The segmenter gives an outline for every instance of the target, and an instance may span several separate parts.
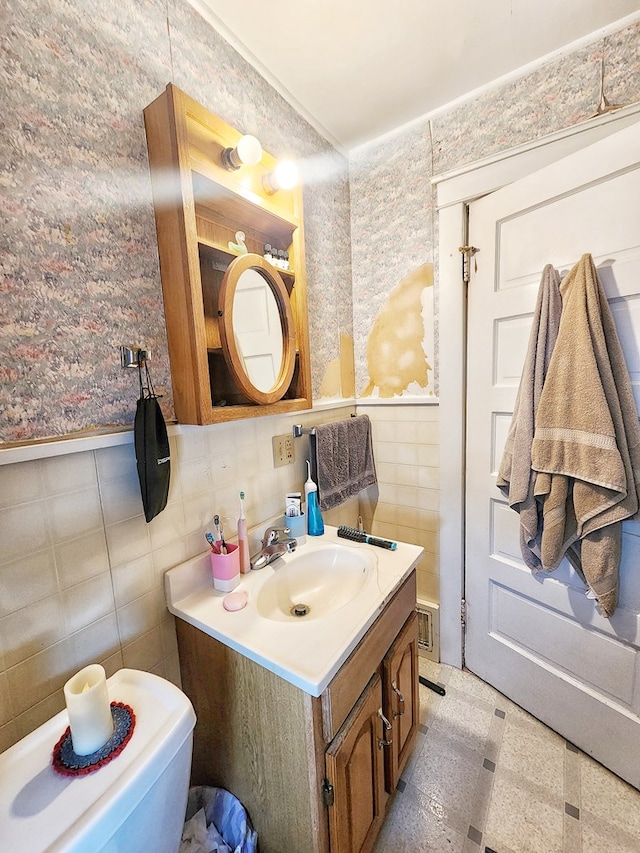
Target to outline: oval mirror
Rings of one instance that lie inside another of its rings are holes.
[[[235,258],[229,265],[222,280],[219,296],[220,338],[227,365],[234,379],[246,397],[259,404],[268,404],[280,400],[289,388],[295,367],[295,329],[289,296],[283,281],[275,268],[259,255],[249,253]]]

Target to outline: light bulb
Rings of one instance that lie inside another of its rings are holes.
[[[291,161],[287,160],[283,160],[278,163],[275,169],[274,176],[278,187],[285,190],[292,189],[298,183],[298,170],[295,164]]]
[[[255,165],[260,162],[262,155],[262,148],[258,139],[251,135],[244,135],[239,140],[235,148],[227,148],[222,151],[222,161],[226,168],[231,171],[236,171],[243,165]]]
[[[296,164],[289,160],[283,160],[278,162],[273,173],[266,175],[263,181],[263,185],[267,193],[273,194],[280,189],[290,190],[298,184],[298,170]]]
[[[255,165],[260,162],[262,155],[262,148],[258,139],[251,135],[244,135],[238,142],[236,146],[236,152],[243,165]]]

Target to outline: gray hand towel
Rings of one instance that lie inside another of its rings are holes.
[[[316,427],[317,478],[321,510],[332,509],[377,481],[373,454],[370,419],[366,414],[322,425]]]

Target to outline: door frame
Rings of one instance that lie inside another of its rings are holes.
[[[468,205],[472,201],[529,174],[640,120],[640,104],[613,113],[586,121],[565,130],[503,152],[433,178],[439,227],[438,292],[439,365],[440,483],[440,658],[442,662],[461,668],[464,661],[464,628],[462,614],[465,585],[465,529],[466,353],[466,286],[462,278],[462,256],[457,248],[467,242]],[[476,260],[482,264],[481,250]]]

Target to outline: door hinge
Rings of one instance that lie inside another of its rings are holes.
[[[328,779],[324,778],[322,785],[322,800],[325,807],[330,807],[334,805],[334,788]]]
[[[461,602],[460,616],[461,620],[461,624],[463,628],[466,626],[467,608],[467,604],[465,599],[462,599]]]
[[[479,248],[469,245],[467,245],[458,247],[458,251],[463,254],[463,282],[469,282],[470,278],[470,259],[476,255],[480,250]],[[474,263],[474,272],[477,272],[477,259]]]

